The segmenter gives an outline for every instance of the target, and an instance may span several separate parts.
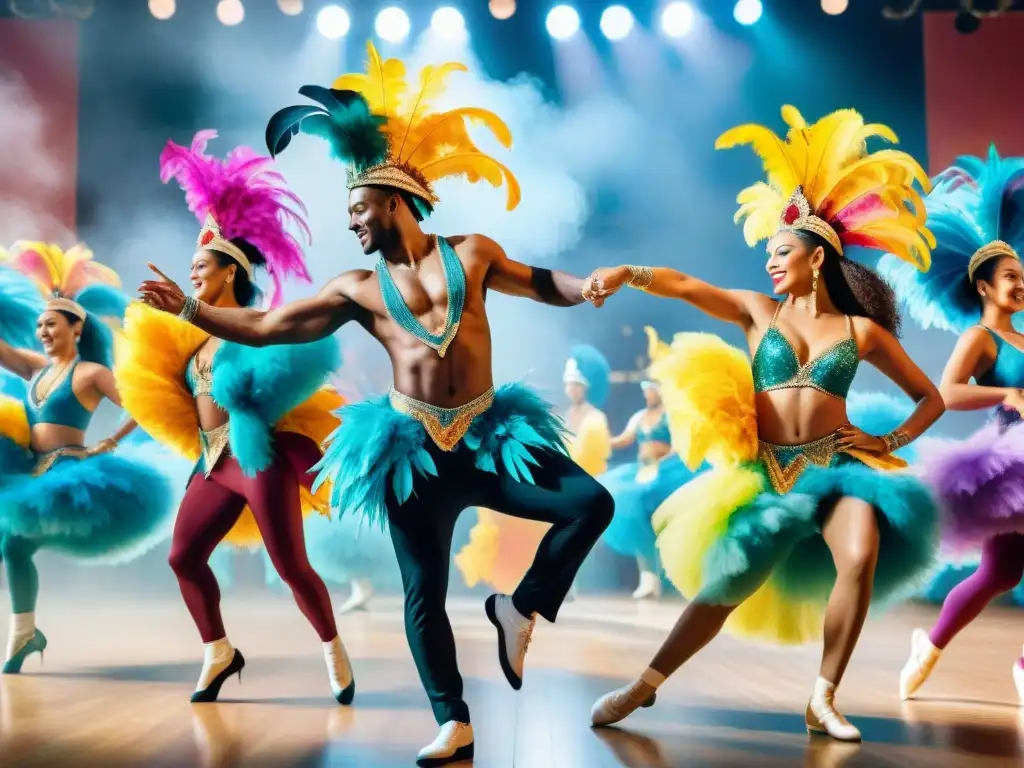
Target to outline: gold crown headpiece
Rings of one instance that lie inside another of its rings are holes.
[[[972,256],[968,265],[968,279],[973,282],[976,271],[983,263],[995,258],[1008,257],[1019,260],[1019,256],[1012,246],[1005,242],[1000,240],[995,240],[979,248]]]
[[[254,278],[254,268],[242,250],[228,240],[222,237],[220,228],[212,214],[208,214],[197,239],[197,252],[208,249],[224,253],[236,260],[246,273],[251,282]]]
[[[924,272],[930,267],[935,238],[925,226],[927,214],[921,194],[914,186],[915,180],[927,192],[931,183],[921,166],[908,153],[890,149],[868,152],[866,139],[877,136],[895,144],[897,138],[889,127],[878,124],[866,124],[860,114],[850,109],[838,110],[809,125],[793,106],[783,106],[781,115],[789,128],[784,140],[765,126],[751,124],[739,126],[723,133],[716,142],[716,150],[749,144],[764,162],[767,178],[742,190],[736,199],[740,206],[734,219],[742,222],[745,239],[751,245],[770,238],[780,230],[806,230],[821,236],[842,255],[846,246],[861,246],[893,254]]]

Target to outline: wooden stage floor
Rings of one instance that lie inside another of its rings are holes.
[[[802,715],[817,668],[818,647],[783,649],[747,645],[722,637],[663,687],[657,706],[633,715],[622,729],[591,730],[587,713],[594,698],[640,672],[680,610],[680,603],[636,604],[626,598],[587,598],[566,605],[557,626],[538,623],[523,689],[518,694],[507,686],[497,665],[494,632],[484,617],[481,599],[460,598],[449,603],[476,732],[477,767],[660,768],[679,766],[1020,766],[1024,712],[1018,707],[1010,673],[1024,637],[1020,612],[991,609],[947,653],[919,702],[901,707],[896,686],[912,627],[932,623],[934,610],[909,606],[869,624],[838,701],[862,731],[867,743],[858,747],[811,739],[802,730]],[[183,607],[175,600],[116,603],[44,598],[38,618],[51,643],[43,665],[33,656],[22,675],[0,677],[0,766],[347,766],[363,768],[413,765],[416,751],[434,737],[435,727],[406,646],[398,598],[381,599],[368,612],[344,617],[340,626],[356,667],[358,690],[354,708],[338,708],[330,697],[319,643],[290,600],[268,594],[261,596],[225,595],[225,613],[231,639],[248,657],[243,682],[229,681],[218,704],[193,706],[187,702],[199,669],[200,645]]]

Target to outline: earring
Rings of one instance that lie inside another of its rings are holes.
[[[817,295],[819,275],[819,268],[814,268],[813,273],[813,277],[811,297],[811,301],[810,303],[812,315],[817,316]]]

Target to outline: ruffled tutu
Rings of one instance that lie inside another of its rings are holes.
[[[165,539],[172,525],[176,495],[171,479],[157,468],[164,450],[152,443],[119,446],[116,452],[83,458],[60,456],[44,474],[33,476],[37,457],[9,439],[0,438],[0,533],[26,538],[76,559],[101,563],[118,563],[134,559]]]
[[[944,552],[953,557],[968,557],[974,555],[985,540],[1002,533],[1024,533],[1024,425],[1019,420],[1012,424],[997,418],[964,440],[923,439],[918,442],[918,462],[915,469],[941,500],[943,509],[942,544]]]
[[[661,504],[675,491],[692,478],[693,474],[676,454],[671,454],[653,467],[645,467],[635,462],[622,465],[598,477],[599,482],[610,492],[615,502],[614,517],[601,538],[609,547],[619,554],[633,557],[640,556],[653,563],[656,555],[655,536],[651,521],[651,517]],[[650,473],[650,477],[644,477],[644,473]]]

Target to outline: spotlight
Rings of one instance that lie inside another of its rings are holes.
[[[396,43],[400,42],[406,38],[410,31],[410,19],[402,9],[393,6],[384,9],[377,16],[375,23],[375,31],[378,36],[387,42]]]
[[[824,12],[829,15],[839,15],[843,13],[847,10],[849,4],[848,0],[821,0],[821,7]]]
[[[318,30],[324,37],[334,40],[339,39],[347,34],[350,28],[350,17],[345,9],[336,5],[330,5],[325,7],[319,12],[316,22]]]
[[[492,16],[496,19],[501,20],[506,20],[512,17],[516,10],[516,5],[515,0],[490,0],[488,6]]]
[[[176,8],[175,0],[149,0],[148,4],[149,10],[153,17],[159,20],[168,20],[175,14]]]
[[[747,26],[752,25],[760,19],[763,11],[761,0],[739,0],[734,7],[734,18],[739,24]]]
[[[665,7],[661,16],[661,24],[663,32],[669,37],[678,38],[683,37],[691,31],[695,22],[695,12],[691,4],[687,2],[672,2]]]
[[[603,33],[609,40],[618,41],[628,36],[632,29],[634,21],[633,15],[625,6],[615,5],[607,8],[603,13],[600,20],[600,27]]]
[[[450,40],[458,40],[464,38],[466,33],[465,21],[461,13],[453,7],[441,7],[433,13],[431,20],[431,27],[438,36]]]
[[[546,29],[552,37],[559,40],[564,40],[570,38],[580,29],[580,19],[576,10],[570,6],[560,5],[553,8],[549,13],[546,20]]]
[[[241,23],[244,19],[245,10],[241,0],[220,0],[216,7],[216,14],[219,21],[226,26],[235,26]]]
[[[975,15],[967,11],[962,11],[955,16],[954,24],[956,31],[962,34],[970,34],[976,32],[980,26],[981,20]]]
[[[290,16],[296,16],[302,13],[304,9],[303,0],[277,0],[277,4],[280,11],[284,14]]]

